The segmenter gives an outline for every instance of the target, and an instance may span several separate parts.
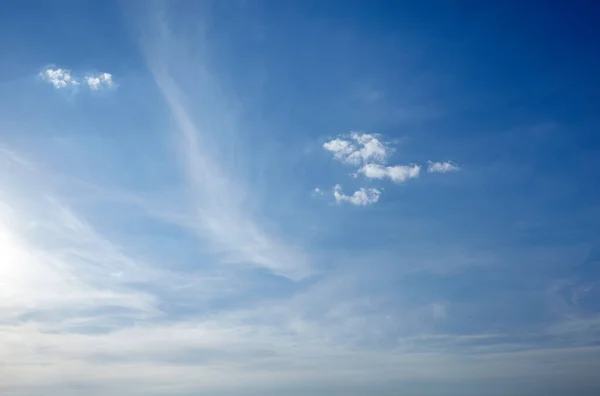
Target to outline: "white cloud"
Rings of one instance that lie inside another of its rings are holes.
[[[335,158],[342,161],[346,161],[346,158],[358,149],[348,141],[337,138],[323,144],[323,148],[333,153],[334,157]]]
[[[381,142],[377,135],[352,132],[347,139],[340,137],[323,144],[324,149],[333,153],[334,158],[344,163],[360,167],[354,175],[361,174],[370,179],[388,179],[400,183],[419,176],[421,168],[419,165],[404,165],[386,166],[387,159],[394,149]],[[380,199],[381,191],[375,188],[361,188],[350,195],[343,195],[340,185],[336,185],[334,189],[334,196],[337,202],[346,202],[356,205],[363,206],[375,203]]]
[[[362,173],[365,177],[373,179],[389,179],[397,183],[401,183],[413,178],[417,178],[419,176],[421,168],[419,165],[407,165],[385,166],[371,163],[365,165],[359,169],[358,173]]]
[[[316,187],[313,191],[313,195],[318,196],[323,195],[323,191],[320,188]]]
[[[55,88],[60,89],[71,87],[79,86],[80,84],[79,80],[73,76],[71,70],[59,68],[51,68],[49,67],[40,73],[40,77],[45,81],[53,85]],[[88,88],[93,91],[116,87],[111,73],[102,73],[85,75],[83,78],[85,81]]]
[[[459,166],[458,166],[452,162],[448,161],[449,162],[436,162],[428,161],[428,172],[431,173],[444,173],[456,171],[460,170]]]
[[[348,394],[349,387],[366,391],[350,394],[371,394],[383,389],[376,384],[384,383],[395,388],[411,389],[415,395],[421,391],[410,382],[436,381],[450,389],[465,380],[480,383],[517,382],[521,392],[524,385],[524,372],[538,381],[551,379],[554,373],[590,379],[597,373],[600,348],[559,348],[539,351],[523,350],[481,354],[474,348],[464,348],[465,341],[452,336],[440,340],[427,338],[410,340],[410,344],[424,345],[419,351],[406,353],[396,346],[371,350],[337,345],[327,337],[287,336],[272,326],[240,327],[226,326],[227,317],[216,317],[214,322],[210,320],[170,325],[150,325],[143,323],[137,326],[107,333],[83,334],[60,332],[27,323],[11,326],[0,325],[0,335],[10,363],[3,367],[3,380],[0,387],[3,394],[68,396],[81,394],[81,387],[90,388],[84,393],[94,396],[110,394],[146,395],[185,394],[273,395],[282,394],[281,389],[294,389],[289,394]],[[469,355],[465,356],[454,352],[457,344]],[[508,393],[520,394],[514,386]],[[294,335],[294,326],[285,330]],[[432,345],[442,345],[432,350],[426,350]],[[300,322],[310,327],[311,323]],[[316,388],[323,390],[311,393]]]
[[[106,73],[100,73],[96,75],[88,75],[84,77],[88,85],[91,90],[100,90],[100,89],[113,87],[114,85],[112,74],[104,72]]]
[[[47,68],[39,74],[46,81],[52,84],[55,88],[59,89],[66,88],[70,86],[75,86],[80,85],[78,81],[72,77],[70,70],[59,68],[55,69],[51,68]]]
[[[356,191],[351,195],[343,195],[342,189],[340,185],[336,185],[334,188],[334,195],[336,202],[347,202],[354,205],[360,206],[364,206],[375,203],[380,199],[381,191],[374,188],[367,188],[369,189],[361,188]]]
[[[387,158],[393,153],[394,149],[387,144],[380,141],[379,136],[374,134],[358,133],[354,132],[348,135],[339,137],[323,144],[323,148],[332,153],[335,159],[347,164],[359,167],[355,175],[361,174],[370,179],[388,179],[397,183],[405,182],[410,179],[419,177],[421,170],[421,166],[416,164],[406,165],[397,165],[387,166]],[[428,161],[427,171],[431,173],[443,173],[457,171],[460,169],[457,165],[450,161],[446,162],[436,162]]]
[[[349,137],[350,140],[337,138],[323,144],[324,149],[333,153],[335,159],[348,164],[354,165],[358,165],[370,162],[385,163],[388,157],[393,150],[389,147],[380,142],[376,135],[372,134],[367,134],[352,132]]]
[[[243,308],[224,304],[221,290],[240,287],[229,278],[209,293],[207,310],[198,295],[212,286],[199,281],[193,291],[172,296],[196,276],[189,268],[179,276],[166,270],[159,270],[123,251],[119,244],[102,235],[79,214],[57,199],[48,199],[38,180],[27,179],[18,168],[48,178],[32,170],[17,152],[9,154],[11,169],[0,165],[2,184],[0,191],[0,287],[0,361],[9,362],[3,367],[0,394],[78,395],[85,387],[90,395],[118,394],[143,395],[206,393],[278,395],[282,388],[297,389],[309,380],[319,387],[339,387],[333,394],[344,394],[341,383],[351,387],[394,381],[455,381],[459,379],[521,378],[523,372],[550,378],[557,370],[594,379],[599,367],[599,348],[580,346],[580,334],[564,333],[576,341],[578,348],[543,349],[526,344],[516,352],[513,344],[506,345],[493,334],[447,334],[435,332],[436,324],[453,313],[448,302],[433,302],[413,306],[411,299],[398,299],[368,276],[375,272],[369,263],[357,274],[347,260],[340,260],[348,273],[323,272],[316,281],[295,285],[287,296],[257,293],[256,277],[244,278],[241,283],[254,291],[244,295]],[[341,201],[360,205],[366,198],[356,193]],[[368,254],[368,263],[381,259]],[[151,260],[153,251],[144,251],[144,256]],[[169,296],[156,292],[168,288]],[[181,311],[196,310],[186,317]],[[47,167],[40,167],[38,172],[47,172]],[[342,195],[340,186],[333,189]]]
[[[407,242],[390,262],[381,262],[381,243],[375,254],[355,246],[342,245],[323,233],[325,244],[313,244],[321,266],[317,277],[297,284],[235,268],[248,292],[234,298],[222,299],[223,289],[241,289],[229,277],[216,292],[211,290],[206,306],[197,295],[212,287],[203,282],[190,293],[179,293],[204,267],[218,260],[193,248],[189,258],[180,263],[176,256],[157,261],[156,253],[169,247],[152,239],[152,248],[138,246],[138,238],[168,234],[168,239],[189,240],[183,234],[127,212],[117,232],[111,233],[110,219],[123,214],[105,201],[96,206],[97,194],[89,201],[65,177],[59,182],[72,200],[45,197],[50,165],[36,168],[34,179],[23,177],[15,168],[31,169],[36,164],[15,153],[0,149],[0,283],[0,361],[4,361],[0,376],[0,394],[61,396],[197,394],[244,395],[316,394],[393,394],[398,388],[415,395],[427,380],[442,389],[467,378],[471,394],[489,378],[504,384],[498,392],[516,394],[505,384],[523,386],[525,375],[538,383],[562,375],[596,378],[600,363],[598,347],[584,348],[578,336],[576,349],[525,351],[527,340],[518,333],[518,345],[496,346],[496,351],[509,353],[482,354],[478,348],[464,346],[464,338],[487,339],[489,334],[438,334],[431,318],[439,320],[446,314],[446,303],[426,304],[412,312],[411,307],[423,299],[396,285],[398,260],[407,260],[412,274],[419,262],[406,259]],[[213,150],[209,139],[227,131],[231,112],[202,112],[218,92],[211,77],[179,57],[174,57],[172,63],[200,74],[201,82],[159,66],[153,72],[176,122],[179,152],[186,173],[190,207],[185,213],[208,246],[215,246],[231,262],[258,266],[295,279],[311,273],[310,263],[301,250],[281,240],[248,204],[248,197],[262,193],[254,183],[244,187],[240,174],[227,167],[231,159],[224,150]],[[337,185],[333,190],[337,201],[364,206],[379,199],[379,189],[361,189],[346,197]],[[364,264],[359,266],[331,255],[330,251],[346,247],[343,254],[352,257],[364,254]],[[85,173],[93,178],[94,168],[82,147],[68,146],[87,166]],[[196,86],[208,88],[198,112],[193,109]],[[96,225],[75,207],[95,214],[101,221]],[[342,272],[354,272],[360,266],[353,283]],[[158,158],[151,151],[146,159],[155,164]],[[430,294],[427,285],[414,284],[416,288]],[[164,43],[169,49],[179,44],[168,40]],[[350,228],[353,235],[370,231]],[[227,102],[215,107],[228,110]],[[182,242],[198,247],[198,241]],[[170,271],[180,265],[179,275]],[[150,264],[156,259],[160,270]],[[451,329],[461,333],[461,325]],[[105,171],[99,179],[107,181]]]

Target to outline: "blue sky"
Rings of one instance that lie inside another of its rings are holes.
[[[600,310],[599,93],[598,7],[593,2],[566,4],[527,2],[407,2],[326,1],[118,2],[7,2],[0,14],[0,289],[0,391],[7,395],[306,395],[501,395],[596,394],[600,389]]]

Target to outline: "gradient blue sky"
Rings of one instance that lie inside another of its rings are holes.
[[[0,391],[4,395],[427,395],[594,395],[600,392],[600,159],[600,85],[599,8],[596,2],[328,1],[94,2],[62,1],[5,1],[0,6]]]

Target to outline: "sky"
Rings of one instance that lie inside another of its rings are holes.
[[[4,1],[0,6],[0,394],[9,396],[144,395],[309,395],[596,395],[600,390],[600,142],[600,33],[597,2],[346,1],[52,1]]]

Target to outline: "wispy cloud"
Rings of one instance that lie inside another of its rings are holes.
[[[246,36],[247,7],[238,15],[233,7],[206,14],[201,3],[191,9],[166,1],[134,9],[135,27],[146,26],[140,14],[152,12],[165,20],[131,36],[141,37],[147,63],[126,76],[55,68],[35,79],[52,95],[84,92],[109,99],[101,109],[86,100],[67,106],[43,107],[28,79],[9,82],[0,147],[0,363],[0,394],[61,396],[123,394],[134,396],[208,394],[235,396],[397,394],[399,389],[409,394],[547,394],[549,389],[566,394],[584,393],[553,386],[580,384],[595,395],[600,367],[597,254],[589,251],[598,221],[577,207],[577,220],[564,211],[555,219],[527,209],[547,193],[546,184],[529,189],[526,205],[490,212],[484,207],[436,204],[429,183],[416,183],[415,178],[448,179],[459,166],[453,162],[427,162],[424,146],[437,153],[454,146],[425,134],[416,151],[395,145],[396,136],[351,132],[324,140],[312,134],[342,115],[342,124],[389,126],[395,122],[377,109],[396,101],[395,87],[367,98],[372,114],[347,114],[357,104],[338,101],[332,107],[326,92],[318,88],[322,102],[306,108],[315,118],[298,134],[280,110],[314,98],[312,86],[280,99],[295,82],[280,81],[287,56],[277,44],[278,54],[248,51]],[[281,25],[268,9],[253,8],[252,13],[283,36],[302,30],[303,18]],[[145,109],[143,120],[102,92],[126,83],[136,109]],[[452,189],[458,203],[489,196],[490,178],[479,174],[476,189]],[[380,74],[378,87],[398,83],[396,61],[389,62],[389,46],[368,46],[370,56],[379,52],[393,75]],[[327,80],[333,71],[305,64],[290,75]],[[338,40],[308,21],[307,27],[324,39],[314,49],[339,48]],[[524,237],[512,233],[513,217],[541,225]],[[307,154],[316,140],[319,153],[335,166],[331,173]],[[334,78],[339,86],[365,72],[361,65]],[[250,70],[255,64],[273,71],[254,81]],[[421,79],[409,79],[410,90],[422,92]],[[244,59],[212,58],[216,54],[242,54]],[[556,197],[538,207],[552,211]],[[11,104],[12,92],[19,92],[19,100]],[[477,223],[485,211],[485,228]],[[578,268],[578,256],[587,263]]]
[[[359,206],[364,206],[378,202],[381,194],[380,190],[373,188],[361,188],[353,193],[352,195],[344,195],[342,191],[342,187],[340,185],[336,185],[333,192],[335,200],[339,203],[344,202]]]
[[[57,89],[62,89],[70,87],[77,86],[80,84],[77,79],[73,78],[71,71],[67,69],[57,68],[53,68],[49,67],[40,73],[40,77],[45,81],[53,85]]]
[[[158,298],[163,292],[186,297],[191,292],[199,305],[208,290],[213,297],[227,292],[220,279],[196,272],[183,274],[162,268],[155,263],[132,255],[120,244],[100,233],[88,222],[65,203],[63,199],[48,191],[49,182],[55,178],[46,166],[37,167],[20,154],[5,149],[0,151],[0,174],[2,181],[0,196],[0,315],[3,319],[1,332],[13,331],[17,323],[28,321],[30,327],[51,328],[55,331],[67,333],[76,329],[95,331],[99,329],[118,328],[137,320],[158,319],[164,315]],[[76,185],[71,185],[71,191],[76,190]],[[219,291],[214,288],[214,284],[219,284]]]
[[[233,376],[244,381],[245,390],[264,395],[283,385],[295,389],[307,381],[339,389],[340,384],[368,384],[396,381],[401,371],[403,381],[448,381],[496,378],[521,378],[526,367],[528,375],[545,376],[550,369],[592,379],[598,369],[599,348],[563,346],[549,350],[538,347],[540,337],[571,338],[590,326],[562,327],[515,345],[511,334],[483,333],[455,334],[434,331],[454,314],[451,303],[437,299],[406,305],[373,279],[375,264],[365,266],[361,272],[329,273],[283,296],[261,295],[257,302],[245,294],[243,307],[219,306],[222,289],[238,286],[229,279],[217,289],[188,272],[179,274],[159,269],[129,253],[121,245],[103,235],[61,199],[47,194],[37,179],[26,177],[31,167],[23,154],[0,152],[22,171],[1,167],[3,188],[0,192],[0,305],[1,359],[11,363],[4,367],[0,393],[45,393],[51,395],[69,394],[68,386],[92,388],[91,394],[122,393],[137,395],[172,393],[240,391],[230,380]],[[366,206],[378,193],[365,189],[346,197],[336,185],[341,202]],[[176,302],[195,313],[184,318],[180,309],[172,309]],[[181,295],[166,297],[159,292],[166,288]],[[209,310],[201,304],[208,288]],[[48,177],[47,167],[40,167],[40,177]]]
[[[51,317],[58,322],[69,316],[95,316],[99,310],[109,308],[127,310],[132,317],[144,317],[157,314],[155,299],[152,295],[128,286],[128,282],[147,282],[158,273],[139,264],[116,245],[99,235],[85,222],[56,198],[43,193],[20,172],[18,183],[13,184],[10,177],[3,178],[3,191],[0,195],[0,276],[2,285],[0,289],[0,311],[4,320],[13,320],[27,315],[32,316]],[[14,185],[27,186],[27,192],[36,191],[34,199],[14,199],[23,196],[21,188]],[[25,172],[33,172],[28,167]]]
[[[485,379],[497,378],[499,371],[503,378],[523,378],[522,369],[527,368],[528,375],[542,376],[550,366],[557,370],[587,377],[592,376],[598,368],[598,347],[531,350],[498,343],[508,341],[506,334],[491,333],[469,334],[427,333],[419,324],[425,314],[433,325],[447,316],[445,304],[424,305],[420,312],[398,309],[394,315],[386,314],[377,299],[356,297],[355,289],[360,282],[333,277],[316,284],[290,299],[263,302],[260,306],[214,313],[190,320],[168,321],[143,321],[134,326],[120,327],[103,332],[79,330],[87,323],[76,317],[62,322],[22,322],[10,325],[0,324],[0,333],[6,350],[11,352],[11,365],[5,367],[5,379],[0,386],[4,390],[23,387],[22,378],[36,378],[35,385],[44,387],[49,394],[64,394],[64,383],[74,384],[73,378],[84,375],[80,384],[102,391],[126,390],[133,395],[186,392],[239,390],[229,379],[233,377],[244,381],[245,390],[264,394],[282,386],[296,388],[309,379],[322,387],[326,385],[377,383],[384,381],[398,381],[398,372],[402,373],[402,381]],[[134,364],[138,370],[126,370]]]
[[[438,162],[428,161],[428,167],[427,169],[429,173],[443,173],[452,172],[460,170],[459,166],[455,164],[452,162]]]
[[[200,236],[222,255],[222,259],[227,262],[265,268],[276,274],[297,280],[309,275],[312,271],[309,257],[301,248],[290,245],[277,236],[265,230],[256,216],[256,211],[249,210],[244,199],[252,193],[244,188],[244,183],[239,182],[237,174],[229,172],[223,161],[230,153],[220,149],[221,145],[214,139],[234,139],[238,132],[232,122],[235,117],[216,77],[209,73],[206,65],[198,62],[199,57],[187,55],[181,46],[189,43],[173,36],[164,20],[158,28],[160,38],[145,44],[148,61],[156,82],[177,124],[176,136],[180,143],[179,155],[183,158],[183,170],[187,178],[187,188],[193,200],[190,214],[194,228]],[[196,112],[189,104],[189,96],[199,95],[198,101],[212,103],[212,109],[203,108]],[[185,75],[171,71],[175,68],[193,70],[193,74]],[[192,90],[200,83],[200,90]],[[244,161],[240,157],[235,161]]]
[[[0,165],[5,165],[1,161],[11,162],[23,167],[30,169],[33,167],[33,164],[28,160],[20,156],[12,150],[8,148],[0,146]]]

